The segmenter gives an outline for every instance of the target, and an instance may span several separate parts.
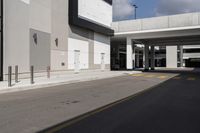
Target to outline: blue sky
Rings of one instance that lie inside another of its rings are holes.
[[[200,10],[200,0],[113,0],[113,7],[114,13],[113,11],[114,16],[114,18],[113,16],[114,21],[130,19],[134,19],[134,8],[130,5],[134,3],[135,4],[139,7],[137,10],[137,18],[143,18],[159,16],[170,15],[184,13],[195,12],[199,12]]]

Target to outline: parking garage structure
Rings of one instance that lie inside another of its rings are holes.
[[[183,14],[159,17],[140,19],[134,20],[130,20],[115,22],[112,23],[112,27],[115,31],[115,36],[111,40],[111,53],[113,53],[113,48],[116,45],[120,45],[124,46],[126,55],[126,69],[132,69],[136,68],[137,64],[138,56],[134,56],[137,54],[135,49],[137,45],[144,45],[144,50],[143,59],[144,69],[148,71],[151,68],[153,71],[155,68],[155,47],[166,47],[166,67],[171,68],[184,67],[186,63],[184,62],[184,58],[183,48],[187,46],[188,48],[196,46],[198,48],[200,44],[200,13],[186,13],[188,14]],[[110,66],[120,66],[119,63],[121,59],[119,56],[118,60],[118,64],[113,64],[117,62],[112,61]],[[198,61],[198,56],[195,60]],[[116,58],[111,60],[117,60]]]

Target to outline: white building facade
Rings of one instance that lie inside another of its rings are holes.
[[[2,0],[1,7],[2,15],[1,20],[3,24],[2,30],[1,47],[1,69],[0,76],[2,80],[8,72],[8,66],[18,66],[21,74],[30,72],[30,66],[34,66],[35,72],[41,72],[45,71],[49,65],[52,71],[69,71],[67,70],[78,72],[82,70],[110,69],[110,36],[112,36],[114,31],[111,30],[112,16],[112,0]]]

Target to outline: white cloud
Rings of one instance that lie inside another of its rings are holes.
[[[113,5],[113,19],[114,21],[119,20],[123,20],[128,18],[134,14],[134,10],[129,1],[130,0],[114,0],[113,3],[114,7]]]
[[[183,13],[195,12],[200,11],[200,0],[159,0],[158,5],[158,7],[156,9],[156,16],[169,15]]]

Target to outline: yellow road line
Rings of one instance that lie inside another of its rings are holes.
[[[131,76],[135,77],[139,77],[145,75],[143,74],[132,74]]]
[[[182,78],[180,77],[174,77],[173,79],[174,79],[178,80]]]
[[[164,79],[168,77],[169,76],[160,76],[157,78],[162,79]]]
[[[193,81],[197,79],[193,77],[189,77],[190,78],[186,78],[188,79],[186,80]]]
[[[155,75],[145,75],[147,76],[143,76],[149,78],[155,77]]]

